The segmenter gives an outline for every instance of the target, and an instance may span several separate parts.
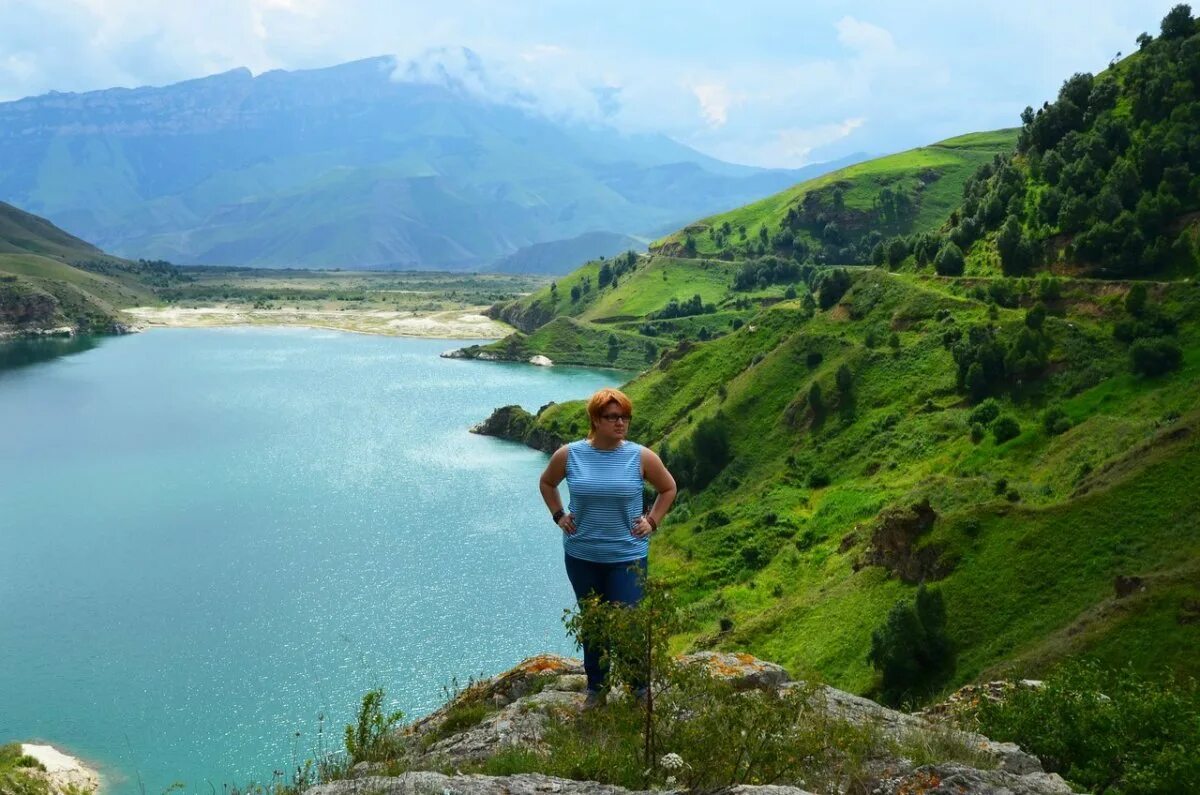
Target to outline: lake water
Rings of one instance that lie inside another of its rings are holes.
[[[157,330],[104,341],[82,352],[0,373],[0,741],[46,740],[99,766],[110,794],[159,793],[176,780],[201,793],[263,780],[322,749],[340,748],[342,731],[366,690],[383,685],[391,706],[416,716],[436,707],[452,677],[493,674],[540,650],[571,652],[560,618],[573,599],[562,567],[560,540],[540,501],[535,482],[546,458],[533,450],[466,432],[496,406],[576,399],[620,380],[617,373],[439,359],[454,342],[376,337],[301,329]]]

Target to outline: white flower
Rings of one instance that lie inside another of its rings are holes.
[[[666,777],[665,782],[666,787],[674,787],[677,781],[675,775],[671,775]]]
[[[675,753],[667,753],[660,759],[660,764],[664,769],[671,770],[679,770],[683,768],[685,763],[681,757]]]

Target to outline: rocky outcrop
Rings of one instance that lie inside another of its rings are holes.
[[[1068,795],[1074,792],[1060,776],[1040,772],[1018,775],[1002,770],[983,771],[960,764],[950,763],[941,765],[925,765],[907,774],[883,780],[872,791],[873,795],[1016,795]]]
[[[471,432],[521,443],[546,453],[552,453],[565,443],[566,439],[560,435],[536,424],[536,417],[518,405],[509,405],[497,409],[484,421],[471,428]]]
[[[503,321],[525,333],[530,333],[554,319],[555,312],[552,306],[546,306],[539,302],[528,303],[520,300],[502,304],[497,304],[490,307],[485,313],[490,318]]]
[[[904,582],[912,584],[941,579],[952,571],[952,564],[943,558],[941,548],[934,544],[918,547],[917,541],[931,530],[938,516],[927,499],[906,508],[890,508],[881,513],[872,532],[868,547],[855,565],[856,569],[866,566],[883,566],[899,576]]]
[[[520,406],[514,404],[498,408],[484,421],[471,428],[471,432],[482,435],[490,436],[523,443],[534,425],[535,417]]]
[[[798,687],[818,709],[852,725],[870,728],[880,739],[865,766],[869,780],[862,783],[865,791],[887,795],[930,793],[962,795],[1063,795],[1072,791],[1058,775],[1044,773],[1039,761],[1011,743],[998,743],[980,735],[960,731],[926,716],[903,713],[828,686],[813,686],[791,680],[784,668],[746,654],[702,652],[678,658],[681,664],[698,667],[732,684],[735,691],[759,690],[781,694]],[[524,749],[540,755],[550,751],[544,740],[552,721],[572,721],[584,708],[585,678],[579,660],[553,655],[539,655],[496,677],[472,684],[438,711],[402,729],[395,738],[406,751],[409,770],[454,771],[511,749]],[[349,779],[311,788],[306,795],[349,795],[353,793],[500,795],[558,793],[565,795],[624,795],[635,791],[588,781],[577,781],[532,774],[505,776],[449,775],[433,772],[408,772],[399,776],[381,776],[383,766],[363,763],[351,770]],[[915,737],[934,745],[950,741],[969,752],[972,764],[955,761],[918,765],[899,754]],[[724,795],[807,795],[805,790],[787,786],[741,786],[716,790]],[[685,755],[703,753],[703,749],[680,749]],[[609,700],[632,697],[626,693],[613,693]]]
[[[537,774],[523,774],[507,776],[451,775],[421,771],[407,773],[394,777],[375,776],[328,783],[308,790],[308,795],[417,795],[545,795],[550,792],[559,795],[650,795],[650,791],[634,790],[595,782],[564,779]],[[714,791],[711,795],[814,795],[804,790],[786,786],[759,786],[743,785]]]

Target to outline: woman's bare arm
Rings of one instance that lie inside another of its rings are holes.
[[[664,519],[675,499],[677,491],[675,480],[656,453],[648,448],[643,447],[641,456],[643,476],[657,492],[657,497],[647,516],[638,522],[632,531],[635,536],[642,537],[652,532]]]
[[[567,447],[564,445],[554,452],[539,480],[539,488],[543,499],[548,509],[552,515],[563,509],[561,497],[558,491],[558,486],[566,476]],[[567,512],[558,521],[560,528],[569,535],[574,533],[576,529],[573,516]]]

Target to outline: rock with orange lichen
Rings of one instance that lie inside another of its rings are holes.
[[[715,677],[729,681],[738,689],[754,689],[775,690],[790,681],[790,677],[784,668],[774,663],[761,660],[749,654],[724,652],[703,651],[681,657],[680,661],[685,664],[702,665]]]

